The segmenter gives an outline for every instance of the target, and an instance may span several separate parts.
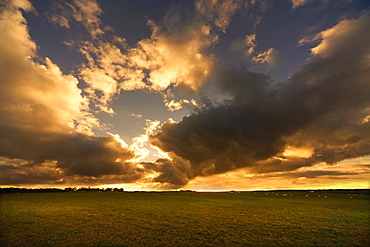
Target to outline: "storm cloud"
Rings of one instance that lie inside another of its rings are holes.
[[[368,119],[370,102],[370,65],[369,61],[370,49],[370,35],[367,30],[370,26],[370,17],[365,14],[358,19],[344,20],[333,27],[318,34],[315,38],[321,42],[312,49],[312,55],[308,61],[289,77],[286,82],[279,85],[270,84],[268,76],[249,71],[248,69],[228,70],[217,69],[213,75],[220,90],[232,96],[232,99],[219,104],[199,109],[195,114],[185,117],[178,123],[169,121],[164,124],[159,132],[152,136],[152,144],[167,152],[191,164],[185,174],[191,174],[188,178],[217,174],[243,167],[250,167],[252,172],[267,172],[293,170],[305,166],[310,166],[319,162],[335,163],[347,158],[359,157],[370,154],[369,137],[370,124]],[[305,147],[313,150],[311,157],[289,159],[282,154],[288,146]],[[175,168],[178,163],[172,163]]]

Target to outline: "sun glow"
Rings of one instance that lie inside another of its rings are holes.
[[[129,160],[127,160],[127,162],[131,162],[135,163],[143,161],[147,158],[150,153],[150,151],[148,149],[144,148],[140,148],[138,149],[134,149],[133,151],[135,156],[133,156],[135,157]]]
[[[153,156],[156,156],[158,158],[164,158],[169,160],[173,160],[172,159],[169,155],[169,154],[163,151],[157,147],[152,145],[150,145],[153,149],[157,151],[158,154],[154,154]]]
[[[313,153],[313,149],[304,147],[302,148],[295,147],[291,146],[288,146],[283,153],[284,156],[287,157],[294,157],[307,158],[311,157]]]

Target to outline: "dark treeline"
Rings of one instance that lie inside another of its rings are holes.
[[[40,193],[63,192],[71,192],[86,191],[109,192],[123,192],[134,193],[157,192],[178,192],[182,193],[187,192],[187,193],[192,192],[197,192],[190,190],[168,191],[126,191],[122,188],[97,188],[83,187],[79,188],[75,187],[68,187],[63,189],[59,188],[35,188],[37,189],[23,188],[10,187],[6,188],[0,188],[0,194],[11,193]],[[348,194],[348,193],[357,194],[370,195],[370,189],[323,189],[321,190],[273,190],[253,191],[254,193],[263,192],[271,192],[290,193],[297,192],[305,193],[309,193],[320,192],[325,193]],[[214,192],[217,193],[252,192],[252,191],[235,191],[231,190],[233,191]]]
[[[104,189],[100,188],[80,187],[82,188],[70,187],[62,189],[58,188],[38,188],[34,189],[26,188],[20,188],[10,187],[8,188],[0,188],[0,194],[3,193],[41,193],[60,192],[67,192],[86,191],[107,191],[124,192],[124,188],[106,188]]]
[[[8,188],[0,188],[0,193],[32,193],[45,192],[43,193],[52,192],[63,192],[64,190],[56,188],[47,188],[37,189],[19,188],[15,188],[12,187]]]

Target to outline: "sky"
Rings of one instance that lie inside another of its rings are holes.
[[[0,187],[121,187],[127,190],[244,190],[370,188],[370,2],[366,0],[178,0],[101,1],[91,0],[52,1],[2,0],[0,9]]]

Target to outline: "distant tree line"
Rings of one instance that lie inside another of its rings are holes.
[[[8,188],[0,188],[0,193],[40,193],[57,192],[61,192],[65,191],[63,189],[53,188],[46,188],[38,189],[20,188],[16,188],[10,187]]]
[[[34,189],[28,188],[20,188],[10,187],[8,188],[0,188],[0,194],[11,193],[40,193],[61,192],[66,192],[87,191],[100,191],[104,192],[108,191],[119,192],[124,192],[124,188],[97,188],[83,187],[79,188],[75,187],[68,187],[63,189],[57,188],[38,188]]]
[[[262,190],[259,192],[273,192],[290,193],[294,192],[309,193],[320,192],[327,193],[346,194],[350,193],[357,194],[370,195],[370,189],[317,189],[313,190]]]

